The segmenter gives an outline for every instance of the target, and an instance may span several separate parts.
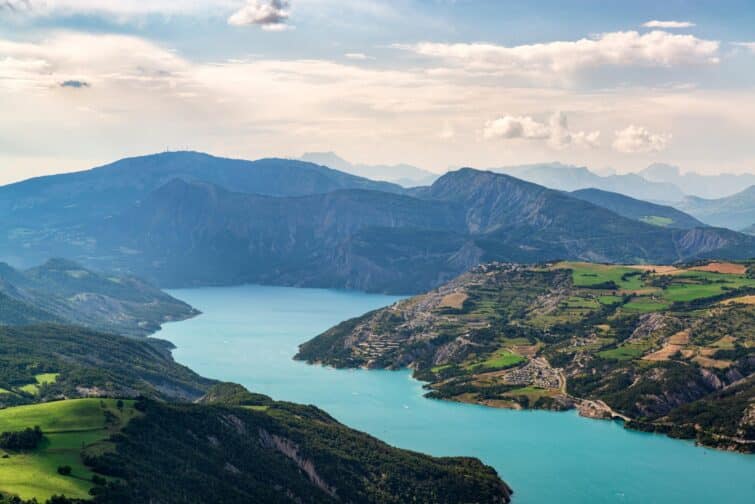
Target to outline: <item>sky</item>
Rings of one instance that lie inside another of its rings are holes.
[[[755,172],[755,1],[590,1],[382,0],[0,0],[0,183],[43,174],[89,168],[128,156],[187,149],[238,158],[295,157],[309,151],[334,151],[350,161],[377,164],[410,163],[437,173],[461,165],[482,168],[553,161],[586,166],[597,171],[636,172],[657,161],[700,173]]]

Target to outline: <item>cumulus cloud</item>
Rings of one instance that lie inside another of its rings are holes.
[[[285,24],[289,17],[290,13],[290,4],[288,0],[247,0],[246,4],[228,18],[228,24],[236,26],[258,25],[267,30],[276,31],[284,30],[290,27]]]
[[[625,129],[616,131],[614,140],[612,145],[616,151],[624,153],[639,153],[656,152],[664,150],[672,138],[671,134],[660,134],[652,133],[644,127],[638,126],[632,124]]]
[[[719,42],[686,35],[657,31],[641,34],[635,31],[603,33],[593,38],[585,38],[574,41],[561,41],[508,47],[500,45],[484,43],[442,43],[424,42],[408,45],[394,45],[395,48],[406,50],[425,57],[440,59],[448,63],[473,71],[507,75],[522,75],[535,77],[573,74],[581,70],[609,66],[638,67],[670,67],[680,65],[715,64],[719,62]]]
[[[696,26],[696,24],[692,22],[686,21],[677,21],[669,20],[665,21],[657,20],[652,20],[643,24],[644,27],[664,29],[673,29],[688,28]]]
[[[593,148],[599,146],[600,131],[586,132],[582,131],[576,132],[570,132],[567,117],[564,113],[556,112],[549,118],[547,123],[538,121],[529,116],[514,116],[508,115],[487,122],[483,130],[483,136],[487,139],[511,139],[546,140],[551,147],[560,149],[573,145]]]

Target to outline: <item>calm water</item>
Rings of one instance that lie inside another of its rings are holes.
[[[574,413],[516,412],[423,399],[421,384],[411,379],[408,372],[340,370],[311,366],[291,360],[300,344],[338,322],[395,301],[393,297],[341,291],[254,286],[237,287],[178,290],[170,292],[203,311],[203,315],[191,320],[167,325],[157,336],[176,343],[175,359],[205,376],[241,383],[250,389],[280,399],[317,405],[350,426],[370,433],[396,446],[439,455],[473,455],[493,466],[515,490],[514,503],[755,503],[755,458],[694,447],[691,443],[624,430],[618,423],[583,419]]]

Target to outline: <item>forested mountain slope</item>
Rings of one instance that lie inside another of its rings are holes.
[[[616,193],[594,189],[584,189],[569,193],[573,196],[605,208],[613,212],[628,218],[663,227],[669,227],[683,229],[689,229],[705,226],[702,222],[670,206],[660,205],[636,199]]]
[[[0,324],[11,325],[21,325],[40,322],[57,322],[75,324],[99,330],[134,336],[144,336],[157,330],[162,323],[191,317],[199,313],[185,303],[174,298],[151,285],[131,276],[102,275],[73,262],[61,259],[52,259],[39,266],[26,270],[18,270],[0,262]]]

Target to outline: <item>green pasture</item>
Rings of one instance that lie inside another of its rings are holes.
[[[575,286],[580,287],[588,287],[612,281],[618,285],[619,289],[628,290],[638,290],[643,288],[643,282],[641,278],[642,271],[632,268],[621,266],[598,264],[575,262],[565,262],[557,264],[557,267],[564,268],[568,268],[572,270],[572,278]]]
[[[133,401],[124,401],[123,410],[118,410],[115,399],[77,399],[8,408],[0,411],[0,432],[22,430],[28,427],[40,426],[45,436],[39,448],[29,452],[7,452],[8,458],[0,458],[0,493],[19,496],[24,499],[35,498],[41,502],[56,494],[63,494],[71,498],[89,498],[89,490],[93,485],[91,481],[93,474],[82,462],[81,455],[82,449],[101,443],[131,419],[139,414],[133,407]],[[72,467],[71,476],[58,475],[57,468],[65,465]],[[106,422],[105,411],[109,411],[116,420],[109,426]]]

